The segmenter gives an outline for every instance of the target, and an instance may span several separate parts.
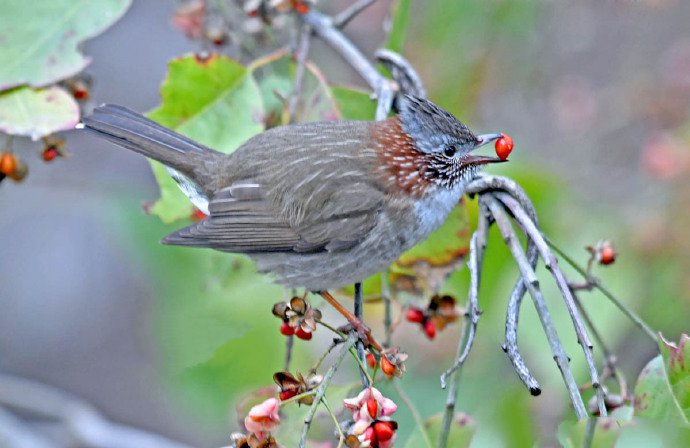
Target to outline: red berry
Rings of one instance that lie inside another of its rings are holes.
[[[391,422],[385,421],[376,421],[373,425],[377,440],[383,442],[390,440],[394,435],[395,431]]]
[[[87,88],[77,87],[72,91],[74,98],[81,101],[86,100],[89,98],[90,94],[89,90]]]
[[[4,152],[0,158],[0,173],[10,176],[15,170],[17,165],[17,160],[13,153],[9,152]]]
[[[604,246],[601,250],[599,263],[603,265],[608,265],[613,264],[615,260],[617,255],[615,249],[611,246]]]
[[[48,146],[43,150],[42,157],[44,161],[49,162],[60,156],[60,154],[54,146]]]
[[[409,307],[406,314],[406,319],[410,322],[417,323],[421,323],[425,320],[425,316],[423,310],[420,309],[415,307]]]
[[[284,401],[297,395],[297,390],[284,390],[279,393],[279,397],[281,401]]]
[[[432,320],[427,320],[424,324],[424,331],[428,338],[430,339],[434,339],[436,332],[436,326]]]
[[[259,13],[258,9],[254,9],[247,12],[248,16],[252,17],[256,17],[260,14]]]
[[[369,367],[373,369],[376,365],[376,359],[374,355],[370,352],[366,354],[366,360]]]
[[[292,327],[286,322],[285,322],[280,326],[280,331],[283,335],[287,336],[291,336],[295,333],[295,329]]]
[[[382,355],[381,358],[381,369],[383,373],[390,377],[391,375],[392,377],[395,372],[395,366],[386,358],[387,357]]]
[[[367,410],[372,419],[376,419],[377,417],[378,408],[378,404],[376,400],[372,398],[370,398],[366,400],[366,404]]]
[[[506,134],[502,134],[502,137],[495,141],[495,150],[498,157],[502,160],[506,160],[508,157],[514,146],[512,138]]]
[[[309,10],[309,5],[299,0],[295,0],[294,2],[293,0],[293,7],[295,11],[299,14],[305,14],[310,11]]]
[[[304,331],[301,327],[298,327],[295,331],[294,335],[301,339],[306,340],[311,340],[312,338],[312,332],[308,332]]]

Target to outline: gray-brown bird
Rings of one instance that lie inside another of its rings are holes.
[[[501,134],[475,135],[451,114],[425,99],[405,96],[398,101],[399,114],[384,121],[341,121],[315,122],[276,127],[255,136],[229,155],[217,152],[161,126],[139,114],[119,106],[103,105],[83,120],[83,126],[108,140],[159,161],[173,170],[173,176],[194,203],[209,214],[208,218],[163,238],[162,243],[207,248],[250,255],[261,271],[273,274],[277,281],[289,287],[302,287],[312,291],[323,291],[358,282],[386,268],[405,251],[421,241],[442,224],[481,165],[503,160],[471,153],[478,147],[500,138]]]

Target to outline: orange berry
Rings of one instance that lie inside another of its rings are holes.
[[[3,152],[2,156],[0,156],[0,173],[10,176],[15,170],[17,165],[17,160],[13,153],[9,152]]]
[[[506,134],[502,134],[502,137],[495,141],[495,150],[498,157],[502,160],[506,160],[511,152],[514,146],[512,138]]]
[[[381,364],[381,369],[383,373],[390,377],[395,373],[395,366],[386,358],[387,357],[382,355],[380,360]]]
[[[374,355],[370,352],[366,354],[366,360],[369,367],[373,369],[376,365],[376,359]]]
[[[615,260],[617,255],[615,249],[611,246],[606,246],[601,249],[599,263],[603,265],[608,265],[613,264]]]

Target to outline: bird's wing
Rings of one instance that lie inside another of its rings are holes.
[[[375,224],[377,214],[382,205],[383,194],[360,184],[347,185],[333,192],[331,199],[312,213],[302,213],[300,222],[291,224],[285,216],[275,212],[275,204],[271,202],[262,186],[254,181],[241,181],[219,191],[209,203],[210,216],[202,221],[173,233],[161,241],[165,244],[206,247],[228,252],[245,253],[270,252],[301,252],[342,251],[350,248],[365,237],[368,232]]]

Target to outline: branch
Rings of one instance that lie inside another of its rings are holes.
[[[333,25],[335,28],[342,29],[353,19],[376,1],[377,0],[360,0],[351,5],[333,18]]]
[[[356,332],[352,331],[345,342],[334,362],[324,376],[323,380],[316,390],[314,401],[311,406],[304,420],[304,424],[299,444],[299,448],[306,448],[307,435],[312,421],[314,417],[319,404],[325,395],[326,390],[330,384],[337,369],[345,357],[358,339]]]
[[[379,73],[373,65],[352,43],[342,32],[335,27],[333,19],[312,9],[308,12],[300,16],[304,23],[310,25],[316,35],[325,42],[349,64],[357,71],[375,93],[378,101],[376,115],[378,121],[386,118],[391,109],[395,92],[394,84]]]
[[[596,392],[598,405],[601,416],[607,416],[603,393],[600,389],[599,378],[592,351],[592,345],[576,305],[570,288],[566,279],[559,266],[556,258],[549,248],[541,233],[525,211],[513,197],[504,193],[496,193],[496,195],[511,212],[516,221],[521,225],[526,234],[535,244],[546,267],[550,271],[558,286],[572,320],[579,343],[584,353],[589,370],[593,388]]]
[[[568,358],[563,348],[555,328],[541,291],[538,286],[539,282],[523,250],[519,244],[519,240],[513,229],[508,217],[493,195],[485,194],[479,198],[491,212],[494,217],[502,235],[521,271],[525,285],[531,296],[549,342],[555,360],[561,372],[578,419],[587,419],[587,412],[571,370],[568,363]]]
[[[657,336],[653,330],[635,313],[626,306],[612,293],[600,283],[599,279],[588,274],[586,270],[582,267],[552,242],[546,235],[544,238],[550,247],[558,254],[579,273],[595,288],[601,292],[625,315],[653,341],[656,346],[657,342]]]
[[[294,82],[292,91],[288,100],[288,109],[289,123],[291,124],[295,123],[299,101],[302,89],[305,70],[305,65],[310,46],[311,38],[311,27],[305,23],[301,28],[298,46],[295,52],[296,65]]]

